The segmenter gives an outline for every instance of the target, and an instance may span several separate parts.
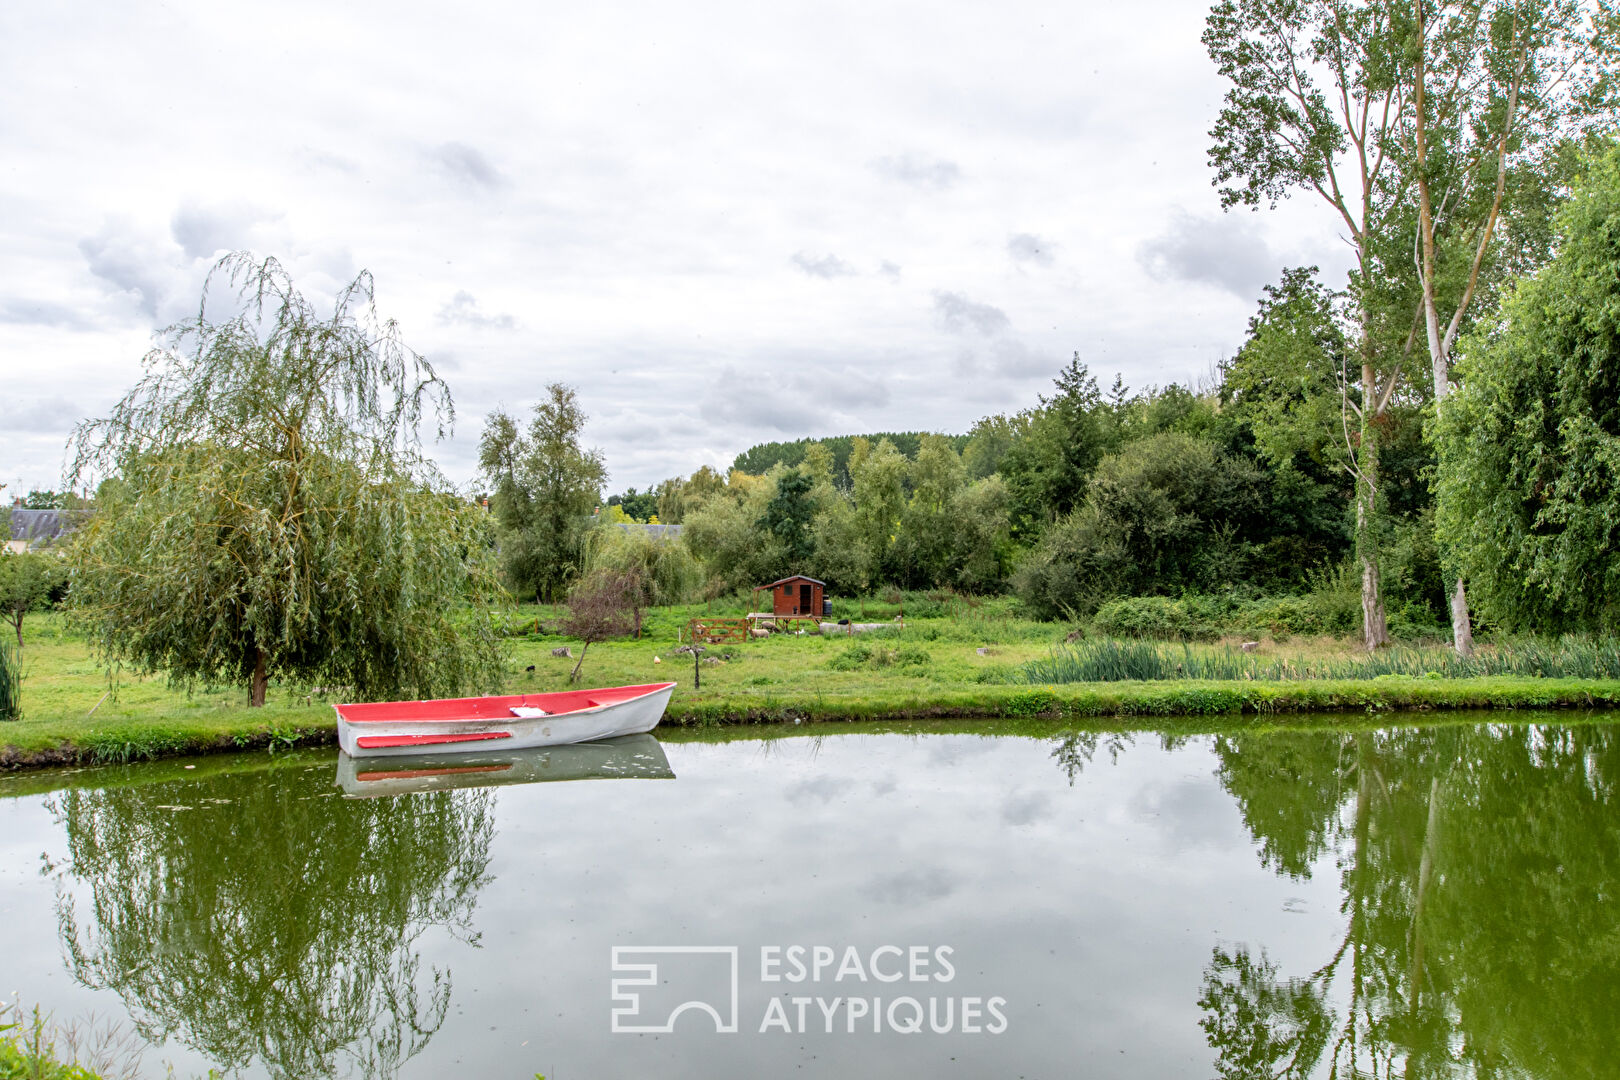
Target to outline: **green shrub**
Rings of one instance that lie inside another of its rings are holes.
[[[1191,610],[1181,601],[1164,597],[1144,596],[1115,600],[1100,606],[1093,621],[1094,628],[1102,634],[1122,638],[1165,640],[1213,640],[1219,636],[1216,626]]]
[[[931,662],[931,656],[926,650],[914,645],[904,645],[894,650],[892,660],[895,665],[903,667],[912,666],[925,666]]]
[[[931,656],[927,650],[917,645],[904,644],[897,646],[864,642],[858,642],[848,646],[828,662],[829,669],[840,671],[852,671],[863,667],[878,668],[895,667],[908,668],[925,667],[931,663]]]
[[[15,646],[5,641],[0,641],[0,721],[17,720],[21,718],[21,699],[20,695],[22,676],[19,654]]]
[[[866,664],[872,658],[872,649],[863,642],[858,642],[847,647],[831,660],[828,665],[832,670],[841,671],[850,671],[855,670]]]

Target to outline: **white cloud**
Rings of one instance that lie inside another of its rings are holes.
[[[946,190],[957,184],[962,178],[961,168],[954,161],[914,152],[908,152],[895,156],[880,157],[872,162],[872,168],[881,175],[915,187],[931,190]]]
[[[982,336],[996,336],[1007,332],[1011,327],[1011,321],[1004,311],[992,305],[973,301],[959,293],[943,291],[934,293],[934,312],[938,323],[942,329],[955,334],[973,333]]]
[[[1035,265],[1044,267],[1053,265],[1054,258],[1052,250],[1054,245],[1049,241],[1030,233],[1019,233],[1010,237],[1007,243],[1008,254],[1015,263]]]
[[[834,255],[812,256],[804,252],[797,252],[791,258],[791,262],[806,275],[826,280],[856,275],[855,269],[843,260]]]
[[[477,329],[491,329],[510,330],[516,327],[515,317],[508,313],[486,314],[480,309],[478,299],[465,290],[460,290],[438,310],[437,320],[440,324],[453,325]]]

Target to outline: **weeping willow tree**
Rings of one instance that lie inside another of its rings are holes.
[[[436,696],[493,684],[502,666],[489,608],[500,596],[486,516],[461,498],[421,452],[419,429],[427,412],[442,438],[454,416],[450,393],[425,359],[402,343],[395,323],[376,314],[372,277],[365,272],[340,291],[325,318],[297,291],[279,262],[238,253],[223,258],[210,273],[196,317],[169,327],[145,360],[146,374],[105,419],[86,422],[73,435],[69,476],[75,484],[99,479],[96,513],[71,549],[72,597],[100,655],[144,671],[166,671],[178,684],[246,684],[252,705],[263,705],[269,679],[344,687],[353,697]]]
[[[496,809],[493,791],[432,792],[400,799],[324,799],[332,789],[331,765],[319,763],[216,774],[205,781],[173,781],[60,792],[49,801],[66,843],[66,858],[56,864],[58,926],[64,963],[81,986],[117,993],[142,1038],[157,1044],[176,1037],[232,1076],[257,1064],[272,1077],[299,1080],[341,1076],[392,1077],[433,1038],[448,1016],[453,985],[443,940],[478,944],[474,916],[479,892],[488,882]]]
[[[596,527],[587,533],[584,544],[584,580],[593,580],[607,576],[623,579],[632,611],[633,633],[640,638],[643,607],[678,604],[687,601],[701,583],[702,569],[685,545],[675,540],[651,536],[639,529],[622,529],[610,524]]]

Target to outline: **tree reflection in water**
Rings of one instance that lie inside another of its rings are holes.
[[[332,797],[330,764],[212,776],[208,779],[59,793],[50,804],[67,837],[69,855],[58,884],[58,928],[72,972],[81,983],[118,992],[142,1035],[155,1042],[174,1035],[228,1071],[260,1059],[273,1075],[302,1078],[353,1075],[387,1077],[423,1048],[445,1019],[451,994],[450,971],[422,967],[416,940],[432,926],[476,946],[471,920],[478,891],[486,882],[493,823],[493,793],[466,791],[360,801]]]
[[[1221,1077],[1521,1077],[1539,1080],[1620,1075],[1613,1024],[1620,1011],[1620,925],[1615,918],[1614,893],[1620,886],[1620,732],[1608,725],[1553,727],[1497,725],[1332,733],[1243,734],[1215,738],[1222,784],[1235,798],[1266,867],[1300,880],[1329,852],[1337,864],[1345,929],[1342,940],[1317,970],[1283,978],[1262,947],[1216,948],[1198,1002]]]

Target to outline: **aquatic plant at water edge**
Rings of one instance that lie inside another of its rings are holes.
[[[20,664],[20,657],[17,649],[8,642],[0,641],[0,721],[21,719],[21,705],[20,696],[22,676]]]
[[[1337,657],[1292,659],[1260,657],[1227,647],[1219,649],[1143,641],[1094,639],[1055,648],[1049,656],[1025,663],[1020,680],[1031,684],[1171,680],[1251,680],[1272,681],[1370,679],[1386,676],[1430,678],[1465,678],[1502,675],[1554,678],[1620,678],[1620,638],[1566,638],[1507,641],[1465,658],[1446,648],[1395,647],[1358,659]]]

